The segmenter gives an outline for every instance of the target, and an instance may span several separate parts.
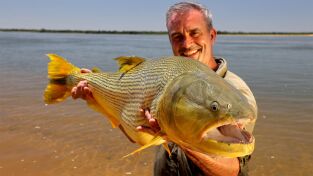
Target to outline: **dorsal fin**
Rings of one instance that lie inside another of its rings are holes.
[[[97,67],[93,67],[91,71],[93,72],[91,73],[101,73],[103,71],[101,69]]]
[[[145,61],[145,59],[137,56],[122,56],[114,59],[117,60],[120,67],[119,68],[119,72],[124,73],[124,74],[141,63]]]

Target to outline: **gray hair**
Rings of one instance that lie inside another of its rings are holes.
[[[212,15],[210,11],[203,5],[199,3],[193,2],[180,2],[171,6],[168,10],[166,14],[166,24],[168,28],[168,23],[170,19],[171,16],[178,13],[178,14],[182,13],[187,12],[192,9],[194,9],[200,11],[204,16],[208,25],[208,29],[210,29],[213,27],[212,20]]]

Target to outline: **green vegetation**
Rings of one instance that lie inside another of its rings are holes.
[[[154,35],[167,34],[167,32],[165,31],[127,31],[107,30],[69,30],[65,29],[63,30],[47,29],[41,28],[43,29],[17,29],[13,28],[9,29],[1,29],[0,27],[0,31],[5,32],[31,32],[50,33],[74,33],[93,34],[137,34]],[[218,34],[223,35],[302,35],[313,36],[313,32],[242,32],[218,31]]]
[[[216,33],[223,35],[302,35],[313,36],[313,32],[240,32],[242,31],[236,32],[223,31],[219,31]]]
[[[94,34],[168,34],[164,31],[126,31],[108,30],[69,30],[65,29],[63,30],[47,29],[41,28],[43,29],[17,29],[11,28],[13,29],[0,29],[0,31],[7,32],[32,32],[51,33],[75,33]]]

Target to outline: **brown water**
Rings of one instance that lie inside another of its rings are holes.
[[[148,57],[153,57],[171,54],[166,36],[82,35],[21,33],[0,33],[0,78],[1,82],[0,101],[0,176],[31,176],[35,175],[52,176],[88,175],[92,176],[105,175],[152,175],[155,148],[151,148],[125,159],[120,159],[138,147],[130,142],[118,129],[112,129],[105,118],[86,107],[85,103],[81,100],[75,101],[69,100],[61,104],[45,106],[42,100],[42,95],[46,82],[46,68],[47,60],[44,53],[54,52],[67,57],[75,64],[89,68],[94,65],[100,66],[105,70],[116,70],[115,62],[110,59],[122,55],[138,55]],[[313,175],[313,112],[313,38],[289,37],[278,38],[258,37],[228,37],[219,37],[215,53],[228,59],[232,71],[239,74],[250,85],[257,99],[259,110],[259,115],[254,134],[257,140],[255,152],[250,163],[250,176],[273,175]]]

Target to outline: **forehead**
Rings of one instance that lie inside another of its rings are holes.
[[[181,12],[176,12],[171,15],[168,20],[168,30],[171,31],[179,31],[181,27],[182,28],[186,29],[193,28],[198,28],[205,27],[208,25],[204,16],[199,10],[191,9],[190,10]]]

